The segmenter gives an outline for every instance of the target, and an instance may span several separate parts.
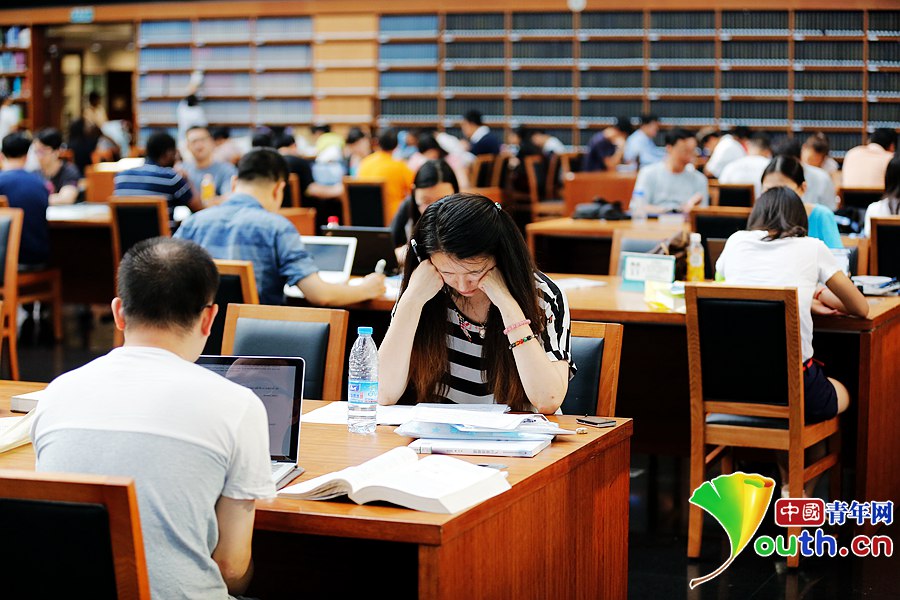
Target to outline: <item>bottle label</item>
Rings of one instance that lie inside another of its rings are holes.
[[[348,401],[356,403],[371,404],[377,403],[378,393],[378,381],[348,381]]]

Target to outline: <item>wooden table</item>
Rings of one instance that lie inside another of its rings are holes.
[[[629,456],[632,421],[620,418],[613,429],[590,429],[586,435],[564,436],[534,458],[492,457],[491,461],[507,464],[512,489],[457,515],[444,515],[413,511],[386,504],[357,505],[348,501],[315,502],[284,499],[258,501],[254,537],[255,577],[248,595],[268,598],[295,597],[298,589],[307,597],[348,597],[351,593],[388,594],[392,598],[455,599],[468,598],[627,598]],[[306,479],[357,464],[412,440],[393,434],[393,427],[379,427],[376,436],[350,435],[344,426],[306,423],[302,426],[300,460]],[[0,468],[33,469],[34,454],[31,445],[0,455]],[[1,382],[0,387],[0,416],[8,416],[9,395],[42,388],[45,384]],[[552,417],[566,427],[575,427],[574,416]],[[304,412],[325,404],[318,401],[306,401]],[[460,457],[471,462],[484,462],[485,457]],[[351,568],[355,560],[361,562],[358,571]]]
[[[526,240],[530,251],[541,270],[546,271],[571,273],[608,274],[608,269],[613,232],[617,230],[636,229],[635,224],[631,220],[611,221],[590,219],[557,218],[526,224]],[[639,228],[648,231],[659,231],[661,238],[686,226],[684,223],[661,223],[655,219],[650,219]]]

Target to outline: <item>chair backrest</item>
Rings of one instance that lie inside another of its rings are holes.
[[[752,209],[748,207],[708,206],[710,207],[696,207],[691,210],[690,215],[691,232],[700,233],[705,255],[705,275],[706,279],[712,279],[718,254],[714,258],[708,244],[708,239],[726,239],[736,232],[747,229],[747,222]]]
[[[3,469],[0,473],[0,514],[4,516],[3,543],[0,547],[0,559],[16,572],[4,584],[4,595],[10,597],[61,598],[84,593],[92,598],[103,599],[129,598],[138,600],[151,598],[134,481],[130,478],[67,474],[40,473]]]
[[[220,276],[220,280],[214,303],[218,305],[218,311],[202,354],[220,355],[221,351],[227,308],[231,304],[259,304],[258,292],[252,262],[241,260],[224,260],[214,259]]]
[[[286,193],[289,201],[288,206],[293,207],[300,207],[302,204],[302,200],[300,192],[299,179],[298,175],[295,173],[289,173],[286,189]]]
[[[341,401],[345,349],[349,314],[346,310],[317,308],[238,304],[230,304],[227,311],[222,346],[222,355],[297,356],[305,358],[304,398]]]
[[[564,175],[563,194],[565,205],[564,216],[572,216],[576,205],[585,202],[591,202],[598,197],[610,202],[621,202],[623,210],[627,210],[636,180],[636,172],[613,172],[569,172]]]
[[[4,300],[3,305],[4,310],[0,310],[0,347],[2,347],[2,337],[12,327],[17,327],[16,312],[18,304],[18,260],[24,216],[24,211],[19,208],[0,208],[0,279],[0,296]]]
[[[460,191],[462,192],[481,195],[486,197],[493,201],[503,203],[503,194],[501,189],[497,187],[487,187],[485,188],[471,187]]]
[[[556,199],[560,198],[561,180],[560,181],[561,169],[561,158],[555,153],[551,153],[547,159],[546,177],[543,195],[545,199]]]
[[[485,154],[481,155],[477,155],[470,166],[470,184],[475,187],[491,187],[493,182],[494,166],[498,155],[490,154]]]
[[[803,426],[803,378],[797,288],[747,287],[688,283],[686,287],[687,333],[690,380],[692,427],[703,423],[708,412],[761,417],[791,418],[791,428]]]
[[[278,209],[278,213],[290,220],[301,235],[316,235],[316,225],[315,227],[316,212],[316,208],[292,207]]]
[[[623,325],[614,324],[578,321],[571,321],[572,347],[571,356],[577,368],[575,376],[570,380],[566,396],[561,407],[563,414],[614,416],[620,363]]]
[[[562,178],[565,179],[565,176],[570,173],[581,172],[582,170],[584,154],[583,152],[564,152],[560,154],[560,167]]]
[[[507,153],[502,153],[496,157],[493,165],[491,177],[490,187],[494,187],[504,189],[508,181],[509,171],[509,162],[511,155]],[[476,181],[470,181],[471,186],[476,187]]]
[[[871,218],[870,271],[872,275],[896,277],[900,278],[900,216]]]
[[[113,168],[114,163],[100,163],[85,166],[85,178],[86,182],[85,195],[86,202],[105,202],[114,192],[114,179],[118,169]]]
[[[386,214],[387,206],[385,199],[385,182],[378,180],[360,180],[347,177],[343,178],[344,186],[344,192],[342,196],[343,225],[381,227],[388,226],[393,216]]]
[[[716,190],[711,190],[711,198],[715,201],[715,205],[722,207],[740,207],[751,208],[755,201],[755,186],[752,184],[726,184],[718,183],[714,186]]]
[[[6,196],[0,195],[0,208],[8,208],[9,206],[8,199]]]
[[[114,197],[109,199],[113,253],[114,270],[118,271],[118,263],[127,251],[134,245],[140,241],[154,237],[171,235],[168,213],[168,204],[165,199],[157,197]]]
[[[662,243],[677,233],[680,229],[674,228],[670,230],[664,229],[647,230],[643,229],[615,229],[613,233],[610,253],[609,274],[614,276],[619,274],[620,264],[620,256],[622,252],[650,253]]]
[[[849,266],[851,275],[869,275],[869,270],[870,242],[869,238],[861,237],[852,237],[848,235],[841,235],[841,241],[844,248],[850,250],[849,259]]]
[[[865,209],[872,203],[881,200],[884,196],[885,191],[881,188],[849,188],[839,187],[837,191],[840,199],[840,209],[851,208]]]

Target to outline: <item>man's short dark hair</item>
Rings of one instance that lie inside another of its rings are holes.
[[[251,146],[255,148],[256,147],[274,147],[273,139],[271,134],[267,132],[258,132],[254,133],[251,139]]]
[[[397,130],[393,128],[387,128],[378,135],[378,144],[380,149],[386,152],[391,152],[398,147],[398,137]]]
[[[759,149],[765,151],[771,149],[771,141],[770,137],[767,133],[763,132],[755,132],[750,136],[749,140],[749,144],[753,145]]]
[[[88,97],[89,102],[93,104],[94,103],[100,100],[101,96],[100,96],[99,92],[93,90],[89,92]]]
[[[699,146],[705,146],[710,139],[714,138],[718,138],[722,137],[722,132],[716,129],[711,129],[703,133],[703,135],[699,137],[698,142]]]
[[[640,116],[640,125],[646,125],[651,124],[655,122],[659,122],[659,116],[653,113],[645,113]]]
[[[285,132],[282,132],[274,136],[273,143],[274,148],[279,149],[289,147],[295,145],[296,143],[294,136]]]
[[[751,131],[748,127],[744,126],[737,126],[731,132],[733,137],[740,139],[747,139],[751,136]]]
[[[616,118],[613,126],[627,136],[632,133],[633,129],[630,118],[626,116],[620,116]]]
[[[802,145],[800,141],[797,137],[792,138],[783,138],[774,144],[772,150],[774,155],[790,156],[800,160]]]
[[[681,128],[674,128],[667,131],[664,136],[665,144],[667,146],[674,146],[679,140],[694,138],[693,134]]]
[[[167,152],[175,150],[177,146],[174,138],[166,132],[161,131],[151,134],[147,141],[146,150],[147,158],[154,163],[159,161]]]
[[[45,128],[38,131],[36,135],[36,139],[46,146],[54,150],[58,150],[62,146],[63,140],[62,134],[58,129],[52,128]]]
[[[219,274],[211,256],[202,247],[191,241],[166,237],[156,237],[136,243],[125,255],[120,264],[118,273],[117,294],[121,300],[127,324],[164,329],[175,328],[188,331],[196,323],[203,309],[214,301],[219,283]]]
[[[31,138],[26,134],[22,132],[14,132],[5,136],[2,141],[2,152],[5,157],[12,159],[22,158],[26,156],[31,145]]]
[[[230,128],[221,126],[210,128],[210,133],[214,140],[225,139],[230,139]]]
[[[479,110],[473,109],[466,112],[463,118],[470,123],[477,126],[483,126],[483,115]]]
[[[345,139],[345,143],[349,145],[357,142],[365,138],[366,134],[363,130],[358,127],[351,127],[348,132]]]
[[[314,133],[330,133],[331,129],[330,125],[326,124],[319,124],[311,127],[311,131]]]
[[[272,147],[256,147],[244,154],[240,159],[237,165],[237,176],[238,180],[247,182],[260,181],[273,182],[286,181],[288,176],[288,169],[285,159]]]
[[[897,131],[889,128],[876,128],[869,137],[869,142],[878,144],[887,150],[890,150],[892,145],[896,148],[898,136]]]

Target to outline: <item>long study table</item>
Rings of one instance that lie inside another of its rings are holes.
[[[471,462],[493,462],[507,464],[511,490],[455,515],[418,512],[383,503],[359,505],[349,501],[308,501],[277,499],[257,502],[254,542],[255,576],[248,595],[267,598],[298,597],[347,597],[355,592],[388,597],[456,600],[462,598],[519,598],[626,599],[627,593],[629,462],[632,420],[619,418],[611,429],[588,428],[587,434],[560,437],[534,458],[460,457]],[[393,433],[393,427],[379,426],[374,436],[350,435],[344,426],[305,423],[301,431],[300,463],[305,469],[302,480],[355,465],[412,440]],[[0,468],[34,469],[34,449],[28,445],[0,455]],[[0,417],[9,415],[9,396],[45,387],[43,383],[0,382]],[[551,418],[569,429],[577,426],[572,415]],[[326,403],[318,401],[304,401],[304,413]]]

